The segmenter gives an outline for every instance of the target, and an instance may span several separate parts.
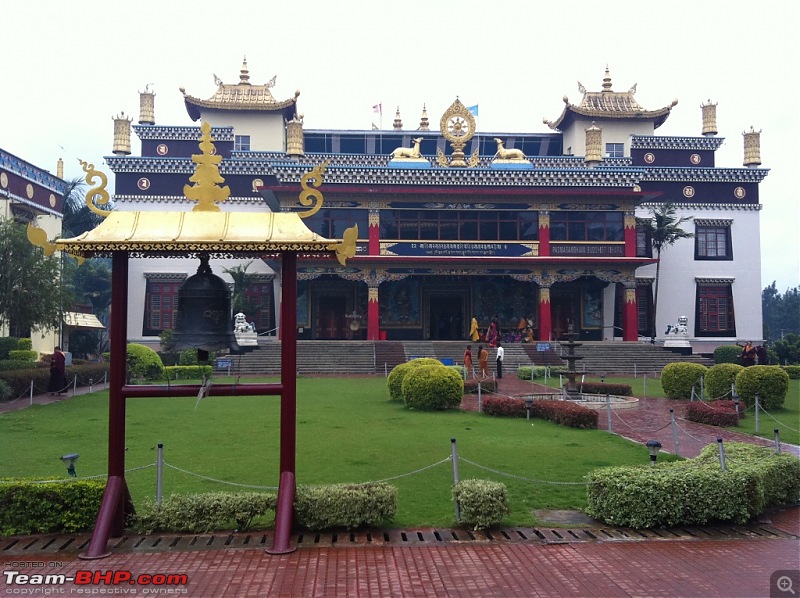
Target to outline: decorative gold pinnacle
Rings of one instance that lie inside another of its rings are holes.
[[[192,155],[192,161],[198,165],[189,180],[193,182],[193,186],[185,185],[183,191],[187,199],[198,202],[192,211],[221,211],[217,203],[224,201],[230,196],[230,190],[229,186],[220,187],[219,184],[224,182],[224,178],[220,175],[218,166],[222,160],[222,156],[214,154],[215,148],[211,136],[211,125],[207,122],[203,122],[201,126],[201,136],[199,146],[203,154]]]

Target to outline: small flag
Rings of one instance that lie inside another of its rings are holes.
[[[373,106],[373,112],[376,113],[383,115],[382,114],[382,103],[380,103]]]
[[[466,108],[472,115],[477,117],[479,112],[479,105],[477,104]]]
[[[373,123],[372,124],[372,130],[379,130],[379,127],[377,126]]]

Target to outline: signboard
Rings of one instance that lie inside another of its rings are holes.
[[[551,346],[550,343],[546,342],[538,342],[540,343],[536,343],[536,349],[538,352],[542,352],[551,350]]]
[[[448,242],[435,242],[422,241],[418,242],[381,243],[381,255],[387,255],[433,257],[448,256],[446,257],[529,257],[538,255],[538,243],[524,243],[490,242],[483,243],[454,241]]]

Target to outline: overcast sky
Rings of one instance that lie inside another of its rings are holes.
[[[710,99],[717,104],[718,135],[726,140],[717,153],[717,166],[742,167],[744,129],[761,130],[762,167],[771,171],[760,187],[761,215],[762,287],[776,280],[780,292],[800,284],[800,185],[798,65],[798,0],[743,1],[674,0],[670,2],[520,0],[490,1],[401,0],[397,2],[297,0],[290,2],[185,0],[120,2],[78,0],[68,5],[53,1],[6,2],[3,11],[3,80],[0,104],[0,147],[36,165],[54,171],[58,157],[65,158],[67,179],[82,176],[79,157],[100,166],[114,143],[112,117],[122,111],[138,119],[138,92],[150,83],[156,91],[156,124],[190,125],[178,87],[203,100],[215,93],[214,76],[236,84],[243,57],[247,57],[252,83],[265,83],[277,75],[273,95],[283,101],[300,89],[299,107],[307,128],[368,128],[381,122],[372,105],[383,104],[382,128],[391,128],[398,105],[406,129],[416,128],[424,103],[434,124],[457,95],[465,105],[479,104],[478,130],[490,132],[548,132],[541,119],[556,120],[563,108],[562,96],[579,102],[578,80],[590,91],[600,90],[605,66],[609,66],[615,91],[625,91],[637,83],[637,101],[650,111],[680,100],[658,135],[701,135],[701,103]],[[140,150],[134,137],[134,155]]]

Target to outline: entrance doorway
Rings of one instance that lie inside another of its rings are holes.
[[[431,295],[428,300],[428,337],[432,340],[461,340],[465,337],[464,324],[464,297],[459,295]]]
[[[328,296],[320,298],[319,302],[316,338],[323,339],[345,339],[345,334],[346,297],[342,296]]]
[[[576,296],[574,292],[567,290],[551,290],[551,312],[552,334],[555,339],[563,339],[565,334],[568,332],[570,321],[573,325],[573,330],[578,333],[580,324],[576,319],[577,312],[576,305]]]

